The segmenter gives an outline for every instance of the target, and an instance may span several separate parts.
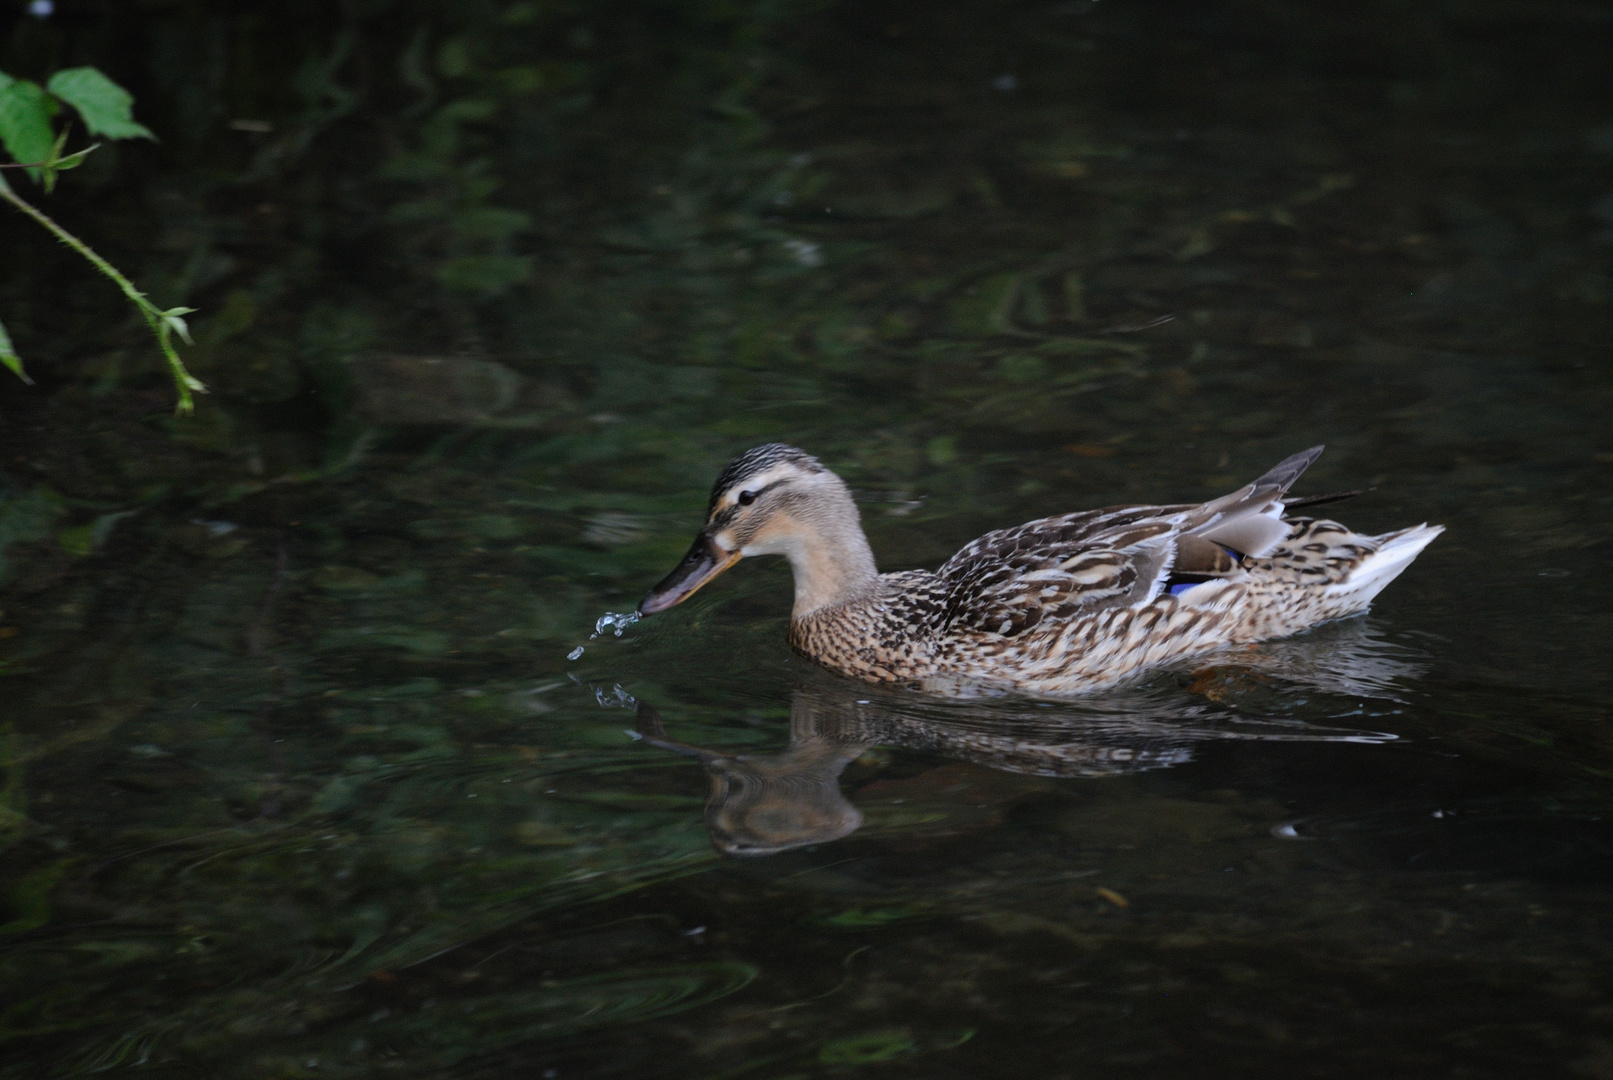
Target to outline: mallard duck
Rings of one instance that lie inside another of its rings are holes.
[[[795,649],[831,670],[861,679],[950,694],[993,688],[1036,696],[1065,696],[1116,684],[1148,669],[1232,645],[1290,635],[1324,622],[1360,613],[1444,528],[1424,524],[1368,538],[1330,520],[1284,517],[1285,509],[1341,497],[1287,500],[1288,488],[1324,449],[1319,446],[1287,458],[1251,484],[1204,504],[1112,507],[1046,518],[983,535],[936,569],[879,574],[852,496],[841,479],[804,451],[784,444],[767,444],[738,455],[716,479],[703,528],[685,558],[638,606],[645,616],[672,608],[746,556],[777,554],[789,558],[796,586],[788,639]]]

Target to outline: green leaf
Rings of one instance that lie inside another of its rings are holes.
[[[51,159],[48,163],[49,169],[57,172],[70,170],[81,166],[88,155],[98,148],[101,144],[95,143],[79,151]],[[66,131],[64,131],[62,142],[65,142]]]
[[[4,325],[0,322],[0,363],[10,370],[27,384],[32,385],[33,381],[26,373],[20,356],[16,352],[14,346]]]
[[[25,80],[14,80],[0,91],[0,142],[17,163],[28,164],[42,162],[50,156],[55,140],[50,124],[52,104],[38,84]],[[29,169],[30,175],[38,178],[40,169]]]
[[[164,324],[171,332],[177,334],[187,344],[194,344],[186,321],[182,316],[195,312],[198,309],[187,307],[176,307],[158,313]]]
[[[69,133],[68,127],[64,126],[52,145],[49,155],[45,160],[42,170],[42,178],[44,190],[47,194],[53,191],[57,177],[59,163],[62,159],[62,154]]]
[[[53,75],[46,86],[51,93],[77,110],[90,133],[114,139],[143,138],[156,139],[151,131],[132,119],[133,96],[93,67],[63,69]]]

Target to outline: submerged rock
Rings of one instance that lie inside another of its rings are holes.
[[[533,381],[503,364],[466,357],[374,354],[351,360],[355,411],[366,420],[395,425],[538,427],[565,410],[566,396],[558,387]]]

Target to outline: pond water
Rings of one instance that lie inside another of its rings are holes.
[[[195,3],[8,13],[0,70],[29,75],[94,62],[129,86],[162,144],[104,150],[43,203],[163,301],[199,307],[193,365],[215,392],[178,419],[156,358],[109,288],[11,214],[0,311],[41,385],[0,384],[0,747],[0,1075],[631,1077],[651,1078],[1316,1076],[1613,1077],[1612,585],[1597,571],[1610,525],[1613,267],[1613,7],[1597,2],[1054,2],[838,5],[374,3]],[[668,614],[618,620],[682,555],[725,460],[774,439],[805,447],[849,480],[883,570],[935,565],[985,529],[1116,502],[1205,500],[1322,441],[1300,493],[1366,488],[1336,515],[1364,532],[1437,522],[1446,532],[1362,618],[1186,666],[1083,701],[938,700],[831,677],[787,649],[788,568],[752,559]]]

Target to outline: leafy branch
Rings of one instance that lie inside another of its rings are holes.
[[[78,167],[99,143],[69,154],[64,153],[71,125],[66,122],[57,133],[51,123],[64,105],[75,110],[89,132],[107,139],[155,138],[149,130],[132,119],[133,96],[92,66],[59,70],[43,88],[36,83],[0,73],[0,142],[15,161],[1,164],[0,168],[21,168],[49,194],[53,190],[59,173]],[[194,409],[193,392],[205,392],[205,386],[188,372],[173,343],[174,336],[192,344],[184,317],[196,310],[188,307],[158,308],[109,262],[35,206],[21,198],[0,173],[0,198],[30,217],[113,282],[136,307],[153,333],[168,365],[178,393],[176,411],[186,414]],[[32,383],[5,328],[0,323],[0,362],[25,382]]]

